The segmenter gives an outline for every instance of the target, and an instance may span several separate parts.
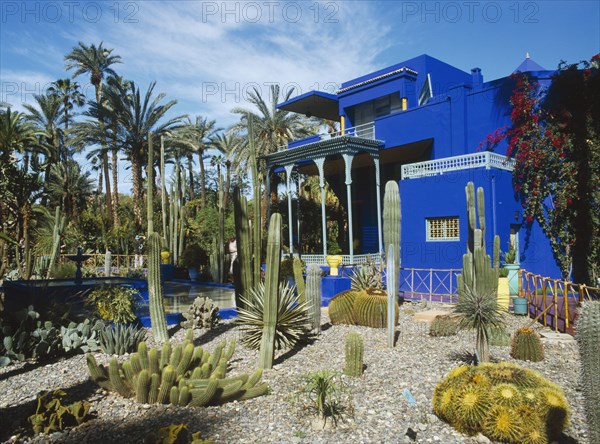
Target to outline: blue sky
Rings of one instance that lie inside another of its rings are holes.
[[[157,81],[156,90],[179,102],[173,110],[176,114],[204,115],[217,120],[218,126],[225,127],[237,120],[229,111],[236,106],[243,106],[246,93],[253,85],[268,95],[269,83],[279,83],[283,89],[295,87],[298,94],[314,89],[333,91],[341,82],[425,53],[467,71],[476,66],[482,68],[485,81],[509,75],[529,52],[534,60],[548,69],[555,68],[561,59],[571,62],[587,59],[600,51],[600,1],[460,1],[452,2],[394,1],[140,1],[58,1],[30,2],[4,0],[0,5],[0,99],[19,109],[54,80],[71,75],[64,71],[64,57],[80,40],[86,44],[102,42],[123,58],[124,63],[115,67],[119,74],[145,88],[153,80]],[[89,98],[94,95],[87,78],[78,78]]]

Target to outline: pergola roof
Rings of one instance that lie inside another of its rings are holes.
[[[374,155],[378,155],[379,151],[384,145],[383,141],[347,136],[341,136],[310,143],[297,147],[287,149],[274,153],[262,156],[265,159],[268,169],[274,166],[281,166],[292,165],[302,161],[315,159],[337,154],[357,154],[362,152],[366,152]]]
[[[338,99],[335,95],[320,91],[310,91],[277,105],[277,108],[283,110],[306,115],[308,117],[312,116],[335,121],[339,121],[339,106]]]

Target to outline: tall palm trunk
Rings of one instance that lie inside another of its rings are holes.
[[[192,201],[195,197],[194,189],[193,168],[193,157],[192,153],[187,153],[188,170],[189,180],[189,197]]]
[[[118,157],[117,138],[116,131],[117,133],[116,123],[113,128],[113,147],[111,151],[112,161],[112,171],[113,193],[113,199],[112,201],[114,210],[113,213],[113,222],[116,227],[120,224],[118,211],[119,207],[118,186]]]
[[[104,176],[106,192],[106,204],[107,218],[109,221],[113,219],[113,210],[111,188],[109,170],[109,165],[107,151],[107,142],[105,138],[106,135],[104,131],[105,126],[104,119],[102,115],[101,92],[101,82],[95,83],[96,102],[98,107],[98,119],[103,136],[101,146],[101,159],[104,172]]]
[[[133,155],[131,159],[132,165],[132,189],[134,201],[133,204],[134,216],[135,224],[140,228],[142,224],[141,191],[141,187],[142,183],[141,172],[142,164],[138,156]]]
[[[206,198],[205,175],[205,169],[203,155],[203,149],[200,149],[198,153],[199,162],[200,168],[200,182],[201,208],[204,208],[206,204]]]
[[[223,206],[225,210],[227,209],[229,192],[230,192],[231,167],[231,163],[229,160],[225,162],[226,168],[226,181],[224,193],[224,199]]]

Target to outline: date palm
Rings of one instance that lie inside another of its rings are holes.
[[[222,163],[226,169],[226,176],[224,200],[224,207],[227,208],[228,197],[231,184],[231,170],[238,171],[239,165],[235,164],[234,161],[238,152],[244,149],[244,140],[229,130],[228,132],[220,133],[215,136],[213,144],[216,149],[224,156]]]
[[[24,153],[31,145],[37,142],[36,136],[38,131],[34,124],[26,119],[25,114],[18,112],[13,112],[10,107],[4,111],[0,111],[0,163],[5,164],[9,163],[14,152]]]
[[[64,116],[63,120],[65,132],[67,133],[72,116],[69,115],[70,110],[75,106],[82,107],[85,103],[85,96],[81,93],[79,84],[67,78],[68,79],[60,79],[52,83],[47,91],[48,95],[52,95],[61,99]]]
[[[90,177],[90,172],[82,172],[78,163],[73,160],[69,160],[51,166],[51,177],[49,187],[49,193],[55,200],[60,202],[60,207],[64,210],[67,215],[76,217],[84,206],[87,198],[92,195],[93,180]]]
[[[102,84],[104,77],[108,75],[116,75],[115,71],[110,66],[122,62],[121,57],[117,55],[112,54],[113,49],[104,47],[102,42],[97,46],[93,44],[89,46],[80,41],[65,57],[65,68],[68,70],[74,70],[73,77],[86,74],[90,74],[90,81],[95,89],[95,93],[96,103],[101,107]],[[107,154],[105,150],[102,154],[102,160],[104,171],[106,190],[107,213],[112,219],[113,209],[112,198],[110,190],[110,181],[108,171],[109,170]],[[103,113],[99,111],[98,116],[100,127],[104,128]]]

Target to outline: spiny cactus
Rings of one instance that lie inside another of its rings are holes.
[[[491,328],[488,334],[489,340],[489,345],[494,346],[509,346],[511,342],[511,335],[503,328]]]
[[[233,196],[234,210],[234,216],[236,235],[237,255],[236,264],[234,264],[234,277],[236,305],[237,308],[244,308],[241,298],[253,285],[251,240],[248,209],[247,198],[241,194],[239,187],[235,187]]]
[[[397,317],[398,313],[395,309],[399,309],[397,302],[398,289],[397,280],[398,275],[391,271],[396,269],[396,259],[394,247],[391,243],[388,247],[387,262],[387,268],[389,272],[387,276],[387,343],[388,347],[393,348],[395,343],[395,326],[397,323]]]
[[[357,294],[353,306],[354,317],[356,321],[356,324],[375,328],[383,328],[387,327],[387,320],[388,312],[387,307],[388,303],[387,292],[380,290],[365,290]],[[395,311],[394,326],[398,323],[399,306],[395,300]]]
[[[275,335],[277,323],[279,270],[280,266],[281,238],[281,215],[275,212],[271,217],[268,232],[266,265],[267,267],[265,281],[264,312],[264,324],[259,357],[259,368],[271,369],[274,356]]]
[[[361,376],[363,373],[363,364],[364,344],[360,334],[356,332],[352,332],[346,336],[345,345],[345,364],[344,373],[350,376]]]
[[[335,296],[330,300],[328,308],[328,315],[333,325],[342,324],[352,325],[356,323],[353,306],[356,298],[357,292],[353,290],[345,290]]]
[[[460,321],[456,316],[446,315],[439,315],[434,318],[431,323],[429,329],[429,336],[439,337],[452,336],[456,335],[459,329],[459,325]]]
[[[159,342],[163,342],[167,340],[168,336],[165,311],[164,307],[162,283],[160,268],[160,263],[161,241],[160,237],[157,233],[153,232],[148,237],[147,243],[148,245],[148,282],[149,304],[152,331],[155,341]]]
[[[546,443],[556,439],[568,425],[569,415],[569,406],[561,389],[551,382],[545,379],[537,372],[508,363],[491,364],[484,363],[476,367],[463,366],[453,369],[435,388],[432,402],[434,413],[462,433],[470,435],[483,434],[491,440],[513,444],[522,443]]]
[[[221,319],[219,315],[219,307],[215,304],[213,300],[207,297],[196,297],[193,302],[189,307],[187,311],[182,313],[185,320],[180,323],[183,328],[202,328],[211,329],[215,327]]]
[[[395,258],[396,258],[394,270],[395,283],[396,287],[395,292],[397,295],[397,287],[399,280],[399,271],[401,264],[401,218],[400,195],[398,182],[394,181],[388,181],[385,186],[383,220],[384,218],[384,241],[386,257],[390,255],[390,246],[392,246]],[[389,277],[390,271],[388,268],[387,274]]]
[[[312,331],[319,334],[321,327],[321,284],[322,282],[321,269],[318,265],[312,264],[307,268],[306,292],[307,310]]]
[[[303,272],[304,266],[301,259],[298,257],[294,257],[293,262],[293,272],[298,296],[300,302],[307,302],[306,295],[305,283],[304,281]]]
[[[468,251],[463,257],[463,270],[457,279],[459,300],[454,312],[462,316],[461,327],[475,329],[476,337],[476,351],[481,362],[489,361],[489,348],[488,331],[492,328],[499,328],[504,326],[504,320],[497,303],[498,279],[499,269],[491,266],[491,260],[485,249],[485,223],[484,190],[480,187],[477,191],[477,209],[475,203],[475,192],[473,182],[469,182],[465,188],[468,214],[469,228]],[[495,248],[499,246],[499,240],[494,241]],[[479,229],[477,225],[477,212],[479,221]],[[495,258],[499,251],[494,253]]]
[[[232,378],[225,378],[228,364],[235,350],[234,340],[227,346],[225,341],[219,344],[211,354],[192,343],[193,335],[188,335],[184,343],[173,346],[166,342],[161,351],[147,348],[143,341],[138,347],[138,351],[121,365],[114,357],[107,366],[98,365],[93,355],[88,355],[87,362],[92,380],[106,390],[115,391],[126,397],[135,397],[139,403],[169,403],[182,406],[188,405],[195,406],[215,405],[232,400],[247,399],[265,394],[269,387],[264,383],[258,384],[262,374],[260,369],[252,375],[243,374]]]
[[[538,362],[544,359],[544,349],[539,335],[532,328],[521,328],[515,332],[512,343],[511,356],[516,359],[523,360],[528,360],[534,362]]]
[[[50,259],[47,270],[46,277],[48,279],[53,271],[60,249],[60,239],[65,227],[66,220],[66,216],[61,215],[60,207],[58,205],[55,210],[55,213],[53,229],[53,236],[52,249]]]
[[[581,371],[582,390],[586,407],[586,416],[590,438],[590,442],[600,442],[600,392],[597,387],[600,387],[600,301],[593,301],[584,303],[579,311],[579,318],[576,325],[577,339],[582,366]]]

